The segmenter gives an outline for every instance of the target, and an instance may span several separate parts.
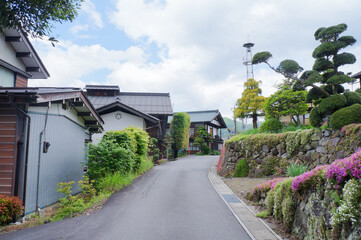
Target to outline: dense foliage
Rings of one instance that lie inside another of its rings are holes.
[[[34,37],[41,38],[45,36],[50,36],[53,22],[61,23],[67,21],[73,21],[77,15],[77,12],[83,0],[48,0],[46,1],[30,0],[25,1],[21,0],[4,0],[0,2],[0,26],[7,28],[13,28],[20,29],[26,33]],[[55,41],[53,37],[48,40]]]
[[[186,149],[188,145],[189,141],[190,121],[190,117],[187,113],[182,112],[174,114],[172,120],[170,124],[170,134],[174,142],[172,145],[173,155],[174,153],[174,158],[177,158],[179,150]]]
[[[307,113],[308,106],[306,102],[307,91],[303,90],[299,91],[295,91],[288,85],[283,85],[280,90],[277,91],[268,98],[264,106],[264,110],[266,114],[266,118],[279,118],[282,116],[291,116],[294,123],[298,125],[301,124],[299,116]]]
[[[148,134],[139,128],[130,127],[120,131],[110,131],[105,134],[99,144],[90,146],[88,160],[87,162],[88,170],[87,174],[91,180],[103,177],[107,174],[112,173],[126,174],[137,171],[140,165],[142,158],[147,158],[148,144]]]
[[[234,116],[237,118],[251,117],[253,122],[253,128],[257,128],[257,117],[263,115],[262,110],[263,112],[263,106],[266,100],[266,98],[262,96],[261,97],[262,91],[259,86],[260,82],[262,81],[257,81],[253,79],[248,79],[244,84],[245,89],[242,94],[241,98],[237,100],[237,104],[236,102],[237,107],[234,111]]]
[[[279,132],[283,128],[283,124],[278,119],[274,118],[271,118],[267,120],[260,126],[259,131],[259,132],[263,133],[264,132],[270,132],[275,133]]]
[[[0,225],[4,225],[10,223],[22,214],[23,214],[24,210],[23,204],[22,204],[21,200],[17,197],[12,197],[1,195],[0,196]]]

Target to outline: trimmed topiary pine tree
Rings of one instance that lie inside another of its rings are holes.
[[[320,45],[315,48],[312,55],[315,60],[312,70],[308,70],[303,72],[300,77],[298,75],[304,70],[296,61],[288,59],[281,62],[278,67],[274,67],[268,62],[273,55],[268,52],[260,52],[255,54],[252,60],[252,64],[266,63],[270,68],[279,73],[292,80],[291,84],[295,90],[300,90],[310,86],[311,88],[307,96],[307,101],[312,101],[315,105],[319,104],[323,106],[318,110],[319,116],[314,112],[310,117],[310,121],[313,126],[320,126],[324,117],[331,114],[341,108],[346,107],[344,99],[339,102],[334,101],[330,104],[328,98],[332,95],[338,94],[344,91],[342,84],[351,82],[354,80],[348,75],[338,69],[346,64],[352,64],[356,62],[356,57],[351,53],[341,51],[349,46],[352,46],[357,40],[352,36],[341,36],[347,29],[347,25],[342,23],[334,26],[326,27],[322,27],[316,30],[314,34],[315,40],[320,42]],[[326,109],[323,105],[327,105]]]

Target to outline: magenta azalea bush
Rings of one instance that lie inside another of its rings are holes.
[[[338,159],[328,166],[325,175],[326,173],[326,178],[329,179],[333,180],[337,182],[336,188],[337,188],[339,184],[343,183],[353,178],[357,178],[357,179],[361,178],[361,149],[359,149],[359,150],[350,156],[346,158],[342,159]]]
[[[278,183],[283,181],[284,180],[288,178],[276,178],[274,179],[273,179],[264,183],[259,184],[254,187],[252,191],[253,194],[262,193],[268,192],[270,190],[274,189],[274,188]]]
[[[319,166],[310,171],[303,173],[303,174],[296,177],[292,180],[291,188],[296,191],[297,191],[310,185],[313,183],[319,182],[322,177],[324,177],[324,170],[329,166],[327,165],[321,165],[323,166]]]

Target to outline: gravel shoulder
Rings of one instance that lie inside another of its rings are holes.
[[[253,212],[257,213],[266,210],[256,203],[248,200],[247,197],[247,193],[251,192],[253,188],[258,184],[263,183],[273,178],[221,178],[224,182],[233,192],[239,198],[250,208],[251,208]],[[263,219],[266,224],[284,240],[294,240],[298,238],[290,234],[286,233],[281,225],[276,222],[272,217],[268,217],[267,219]]]

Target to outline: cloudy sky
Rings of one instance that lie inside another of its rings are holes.
[[[345,34],[354,36],[359,42],[346,50],[356,55],[359,60],[354,65],[345,67],[341,70],[355,73],[361,70],[361,2],[357,0],[305,0],[301,1],[289,0],[116,0],[109,1],[92,0],[85,0],[77,18],[74,22],[54,25],[53,32],[60,42],[54,47],[47,41],[33,41],[35,47],[51,75],[49,80],[31,80],[30,86],[48,86],[83,87],[87,84],[112,84],[119,85],[122,91],[153,92],[170,92],[174,111],[182,111],[219,109],[224,116],[232,116],[231,109],[243,90],[243,84],[246,79],[246,69],[242,62],[246,50],[241,46],[248,41],[255,43],[253,53],[260,51],[270,51],[273,55],[272,64],[276,65],[284,59],[294,59],[305,69],[311,69],[313,62],[311,55],[313,50],[318,44],[312,36],[318,27],[345,23],[349,26]],[[255,65],[254,70],[255,79],[262,80],[263,95],[268,96],[274,92],[274,85],[281,82],[283,78],[262,65]]]

